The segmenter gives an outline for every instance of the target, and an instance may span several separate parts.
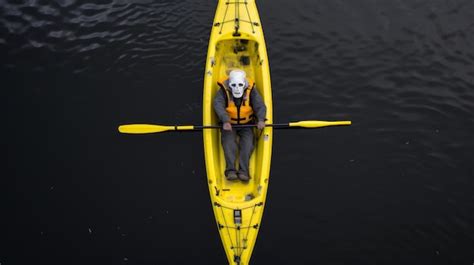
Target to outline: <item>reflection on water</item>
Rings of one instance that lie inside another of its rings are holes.
[[[293,1],[258,1],[268,48],[273,80],[275,121],[282,122],[312,119],[352,119],[353,126],[315,130],[288,130],[275,132],[272,176],[266,212],[253,258],[254,264],[471,264],[474,260],[474,189],[472,158],[474,154],[474,72],[473,33],[474,1],[371,1]],[[7,246],[0,259],[1,264],[61,264],[68,263],[178,264],[192,262],[220,265],[225,259],[209,203],[200,133],[191,133],[133,137],[118,135],[114,126],[122,123],[143,122],[197,124],[201,123],[202,80],[208,39],[216,1],[74,1],[0,0],[0,51],[7,103],[7,167],[11,173],[6,192],[13,202],[6,210],[2,241]]]

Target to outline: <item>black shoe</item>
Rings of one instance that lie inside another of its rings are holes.
[[[238,174],[238,178],[242,181],[249,181],[250,177],[249,178],[248,174],[243,173],[239,172]]]
[[[233,171],[229,171],[226,176],[226,179],[230,181],[232,180],[236,180],[238,178],[237,174]]]

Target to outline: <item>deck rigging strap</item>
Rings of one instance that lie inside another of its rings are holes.
[[[243,211],[252,208],[252,212],[250,216],[249,225],[247,226],[241,226],[241,224],[234,226],[227,225],[227,221],[225,216],[224,209],[229,210],[235,211],[236,209],[224,206],[216,202],[215,201],[214,206],[220,208],[220,212],[224,221],[224,225],[218,223],[219,230],[223,229],[227,230],[227,235],[231,244],[230,248],[234,251],[234,261],[238,264],[240,264],[240,259],[244,251],[247,247],[246,243],[251,228],[258,229],[259,226],[258,223],[252,225],[253,218],[256,211],[256,207],[259,207],[263,205],[262,201],[251,206],[245,207],[239,210]],[[236,234],[235,233],[236,240],[235,245],[232,239],[230,229],[234,229]],[[243,229],[248,229],[243,237]],[[243,214],[243,212],[240,213]]]
[[[228,226],[226,220],[225,215],[223,211],[223,209],[224,208],[220,207],[222,216],[224,220],[225,227],[229,227]],[[226,229],[229,237],[230,243],[231,241],[231,243],[232,248],[234,244],[233,244],[229,229],[227,228]]]
[[[235,32],[232,34],[235,36],[240,36],[240,31],[239,33],[240,26],[240,22],[243,22],[250,23],[252,31],[252,33],[255,33],[255,29],[254,26],[258,26],[260,25],[256,22],[252,21],[252,20],[248,6],[248,2],[247,0],[241,1],[236,0],[234,1],[228,1],[224,4],[226,4],[226,8],[224,12],[224,16],[221,22],[218,22],[213,25],[216,26],[220,26],[219,34],[222,34],[223,27],[225,23],[234,22],[234,26]],[[231,4],[235,5],[234,11],[234,19],[232,19],[226,20],[228,12],[229,5],[231,5]],[[240,14],[240,5],[244,5],[249,20],[242,20]]]

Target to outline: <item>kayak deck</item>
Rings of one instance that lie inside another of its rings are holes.
[[[229,72],[234,69],[241,69],[245,71],[248,78],[255,80],[256,84],[261,83],[261,71],[254,71],[255,65],[258,65],[255,50],[256,43],[252,41],[248,41],[237,39],[235,40],[226,40],[219,42],[216,46],[216,58],[217,58],[215,67],[216,79],[228,76]],[[257,146],[251,157],[249,165],[251,180],[245,183],[240,181],[228,181],[224,178],[216,178],[217,184],[220,189],[219,197],[228,202],[239,203],[251,200],[258,195],[258,188],[262,175],[259,171],[261,163],[256,162],[261,160],[262,153],[262,149]],[[225,167],[225,162],[224,153],[222,148],[216,148],[217,153],[214,159],[218,159],[219,163],[216,168],[217,171],[224,173]],[[216,131],[218,135],[214,138],[216,142],[215,145],[221,146],[220,132]],[[242,51],[235,53],[233,52],[240,48]],[[258,131],[255,135],[258,137]],[[215,119],[215,123],[219,122]],[[256,85],[257,89],[260,86]],[[218,89],[216,85],[216,91]]]
[[[229,264],[248,264],[255,244],[262,217],[268,185],[270,169],[273,131],[272,127],[266,127],[263,131],[255,133],[255,148],[251,156],[249,168],[249,174],[251,178],[248,182],[236,181],[228,181],[225,177],[225,158],[221,143],[221,130],[203,130],[203,136],[207,175],[210,195],[217,224]],[[245,71],[248,78],[253,80],[267,108],[267,123],[272,123],[272,98],[269,69],[265,44],[256,6],[254,1],[227,1],[221,0],[218,5],[210,38],[204,83],[203,106],[203,125],[212,125],[220,123],[213,109],[213,100],[219,88],[216,82],[226,79],[230,71],[236,69],[241,69]]]

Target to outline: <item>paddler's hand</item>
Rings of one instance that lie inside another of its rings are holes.
[[[263,121],[259,121],[257,124],[257,128],[260,130],[264,129],[265,127],[265,122]]]
[[[225,122],[223,125],[223,130],[230,131],[232,131],[232,127],[230,122]]]

